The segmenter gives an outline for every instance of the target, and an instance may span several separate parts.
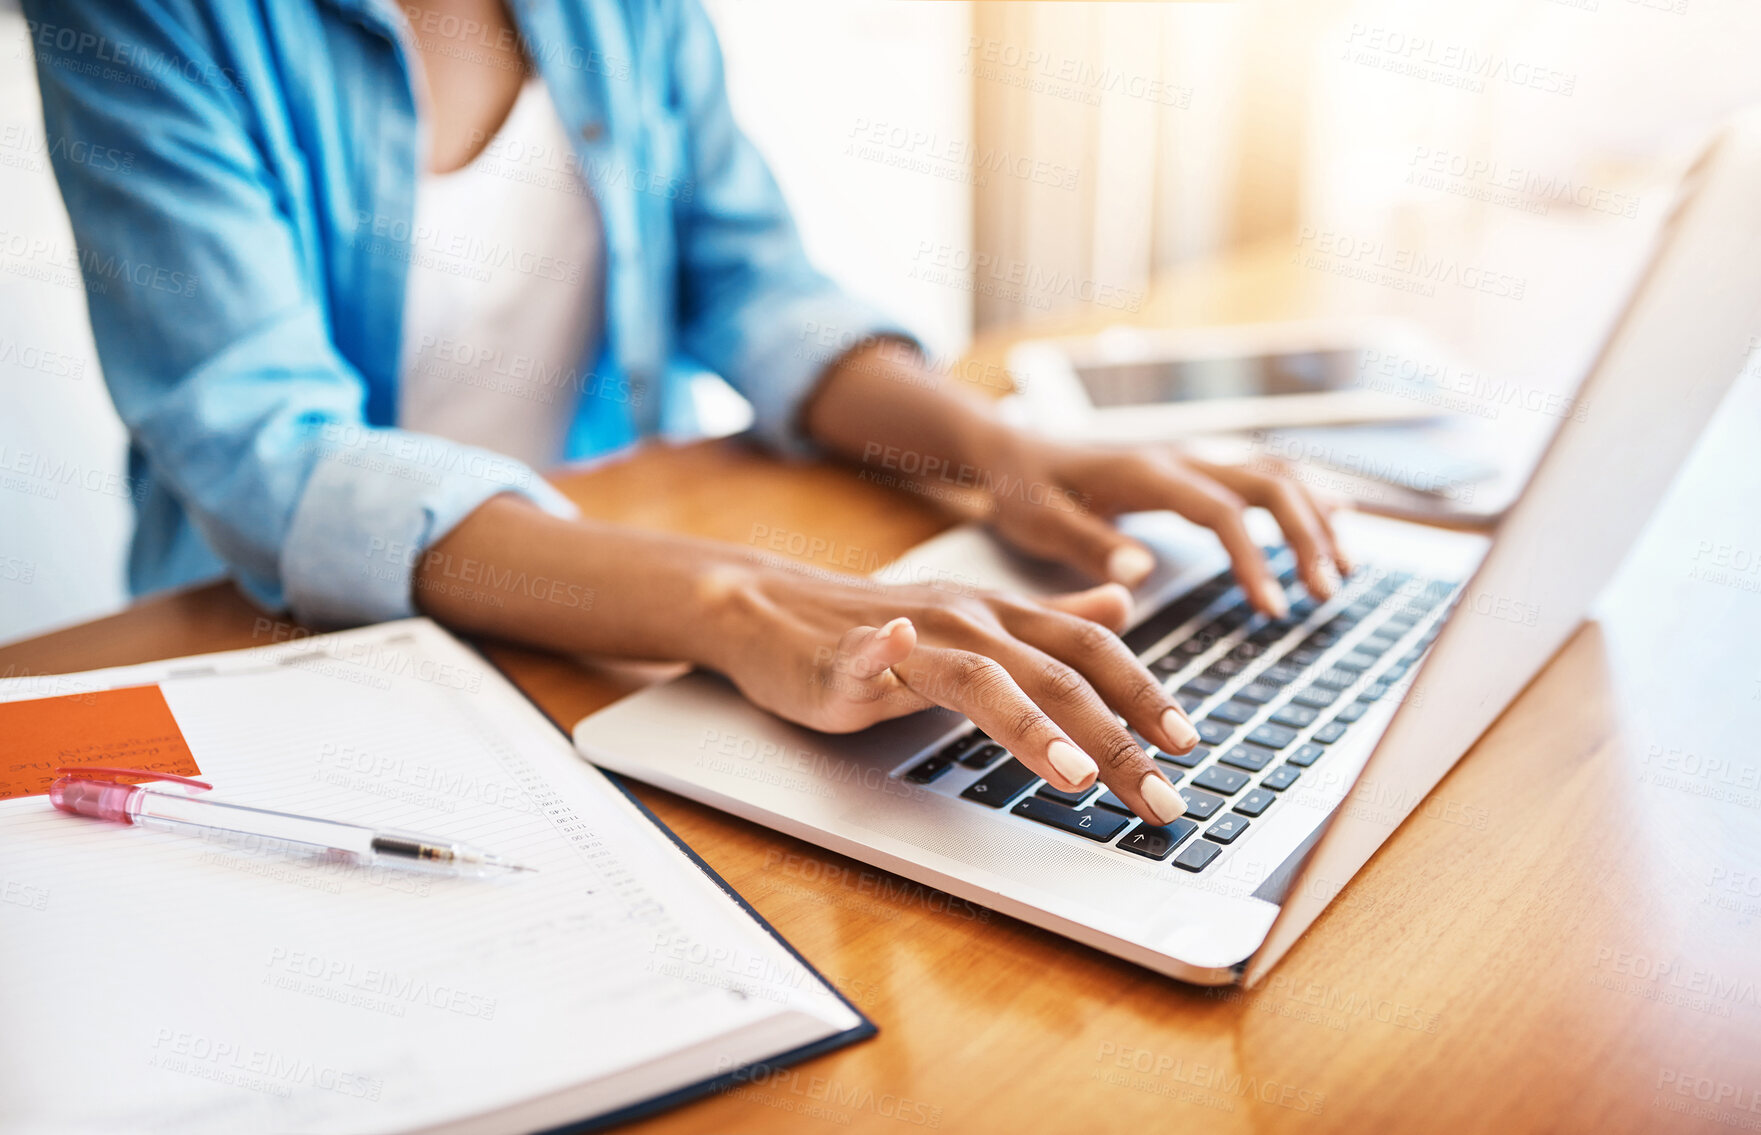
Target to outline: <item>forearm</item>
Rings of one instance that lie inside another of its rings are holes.
[[[718,591],[725,590],[726,577],[744,575],[753,570],[737,549],[714,542],[590,521],[552,517],[518,497],[493,497],[420,556],[412,580],[416,607],[449,627],[562,651],[718,665],[719,636],[711,630]]]
[[[928,373],[912,349],[897,340],[881,340],[853,350],[834,363],[809,402],[803,418],[808,434],[827,451],[867,467],[888,470],[905,476],[962,481],[982,477],[986,468],[1002,462],[1020,443],[1020,435],[998,417],[993,400],[953,378]]]

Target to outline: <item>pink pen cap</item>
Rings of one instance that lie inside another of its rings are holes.
[[[208,783],[173,774],[146,770],[101,766],[59,767],[49,789],[50,802],[57,808],[70,813],[104,820],[133,823],[137,809],[130,806],[142,790],[143,785],[123,782],[119,779],[125,777],[177,783],[205,791],[213,787]]]

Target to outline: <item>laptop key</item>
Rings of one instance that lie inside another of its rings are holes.
[[[1234,747],[1220,758],[1220,762],[1249,772],[1258,773],[1278,755],[1273,751],[1249,744],[1242,744]]]
[[[996,808],[1001,808],[1030,785],[1040,780],[1037,774],[1016,760],[1010,759],[962,791],[960,797]]]
[[[1292,666],[1301,667],[1306,667],[1318,661],[1323,655],[1325,651],[1305,646],[1300,646],[1284,655],[1284,661]]]
[[[1286,686],[1300,678],[1305,671],[1305,667],[1294,666],[1281,661],[1255,676],[1254,683],[1281,686]]]
[[[1234,725],[1244,724],[1258,713],[1258,706],[1247,702],[1233,699],[1211,710],[1210,718]]]
[[[1378,655],[1355,649],[1343,658],[1336,660],[1333,664],[1335,668],[1361,673],[1377,663],[1379,659]]]
[[[1247,641],[1263,646],[1269,646],[1278,641],[1288,634],[1293,623],[1287,619],[1281,619],[1268,622],[1247,636]]]
[[[1202,741],[1209,745],[1218,745],[1229,739],[1235,731],[1232,725],[1217,719],[1213,716],[1196,723],[1195,727]]]
[[[1226,683],[1226,679],[1208,674],[1208,672],[1195,677],[1183,685],[1178,692],[1182,694],[1188,694],[1201,698],[1208,697],[1218,692]]]
[[[1261,725],[1248,734],[1247,741],[1275,750],[1284,748],[1293,742],[1298,734],[1296,730],[1268,722]]]
[[[999,758],[1007,754],[1007,750],[986,738],[961,754],[959,758],[961,764],[975,768],[987,768],[994,764]]]
[[[1322,744],[1331,744],[1342,738],[1349,724],[1335,720],[1322,727],[1311,736],[1313,740]]]
[[[1219,819],[1205,831],[1205,838],[1224,844],[1232,843],[1249,825],[1249,820],[1243,816],[1228,814]]]
[[[1199,821],[1207,820],[1223,805],[1223,801],[1219,798],[1189,787],[1179,790],[1186,804],[1186,816]]]
[[[1192,783],[1196,787],[1220,793],[1226,796],[1232,796],[1248,783],[1249,777],[1246,773],[1214,765],[1197,775]]]
[[[1228,573],[1225,572],[1169,603],[1122,636],[1127,646],[1137,653],[1149,648],[1201,612],[1226,589]]]
[[[1199,840],[1188,845],[1174,860],[1175,866],[1194,873],[1201,871],[1219,854],[1221,849],[1217,844]]]
[[[1335,690],[1342,690],[1354,684],[1358,679],[1358,674],[1333,667],[1314,677],[1313,681],[1316,685]]]
[[[1157,860],[1164,860],[1197,829],[1197,824],[1192,820],[1181,818],[1166,826],[1142,824],[1118,843],[1118,848]]]
[[[1254,617],[1254,613],[1248,608],[1243,600],[1221,614],[1214,620],[1213,625],[1218,631],[1218,638],[1226,636],[1237,630]]]
[[[1232,696],[1232,700],[1245,702],[1255,705],[1263,705],[1279,695],[1281,691],[1280,687],[1276,685],[1257,681],[1235,692]]]
[[[953,767],[954,761],[943,749],[904,773],[904,779],[917,784],[927,784],[939,778]]]
[[[1299,769],[1287,763],[1267,774],[1261,781],[1261,789],[1269,789],[1276,792],[1282,792],[1297,780],[1301,774]]]
[[[1035,794],[1039,797],[1052,800],[1068,807],[1077,807],[1088,796],[1091,789],[1075,792],[1068,792],[1054,787],[1049,784],[1043,784]]]
[[[1225,658],[1217,661],[1209,666],[1203,671],[1201,676],[1227,679],[1240,674],[1245,667],[1242,663]]]
[[[1324,746],[1311,743],[1305,743],[1293,752],[1287,759],[1289,764],[1301,767],[1307,767],[1313,764],[1326,751]]]
[[[1182,710],[1189,715],[1201,705],[1205,698],[1182,691],[1174,694],[1175,700]]]
[[[1336,715],[1335,720],[1353,724],[1364,715],[1370,707],[1369,703],[1359,700],[1346,706]]]
[[[1252,790],[1233,806],[1234,811],[1250,817],[1259,817],[1276,799],[1275,793],[1263,787]]]
[[[1232,648],[1228,653],[1226,657],[1242,662],[1250,662],[1258,657],[1264,652],[1264,648],[1261,644],[1248,640],[1244,640]]]
[[[1104,810],[1071,808],[1037,796],[1031,796],[1023,799],[1010,810],[1012,814],[1029,818],[1056,828],[1100,842],[1108,841],[1121,832],[1131,821],[1125,817]]]
[[[1319,711],[1313,707],[1297,704],[1286,704],[1268,719],[1273,723],[1299,729],[1312,725],[1319,716]]]
[[[1095,805],[1124,815],[1130,816],[1134,815],[1129,806],[1113,792],[1109,791],[1104,793],[1095,801]],[[1181,774],[1177,772],[1169,773],[1171,780],[1178,780]]]
[[[1337,700],[1340,691],[1317,684],[1308,687],[1293,696],[1294,703],[1318,709],[1327,708]]]
[[[1211,753],[1211,749],[1203,745],[1197,745],[1188,753],[1173,753],[1158,751],[1154,754],[1156,760],[1173,764],[1188,769],[1196,767]],[[1165,772],[1170,772],[1171,779],[1178,779],[1179,773],[1164,769]]]

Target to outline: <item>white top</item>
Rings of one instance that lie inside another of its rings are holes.
[[[582,392],[594,388],[590,373],[603,325],[603,248],[598,212],[563,125],[540,80],[527,81],[499,132],[469,165],[448,174],[421,173],[416,187],[413,249],[405,300],[398,424],[405,428],[483,447],[541,468],[557,462]]]

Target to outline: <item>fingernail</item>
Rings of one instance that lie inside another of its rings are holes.
[[[1090,757],[1062,738],[1050,743],[1047,752],[1047,759],[1054,769],[1067,783],[1080,787],[1087,786],[1098,774],[1098,766]]]
[[[1336,592],[1341,582],[1341,577],[1332,563],[1327,561],[1322,561],[1316,573],[1317,579],[1316,598],[1324,601],[1331,598]]]
[[[1200,736],[1193,724],[1176,709],[1171,708],[1163,712],[1160,722],[1163,732],[1173,740],[1178,749],[1185,750],[1197,744]]]
[[[1135,544],[1123,544],[1113,550],[1108,557],[1107,572],[1109,578],[1127,586],[1134,586],[1143,581],[1154,569],[1155,559],[1147,549]]]
[[[1140,784],[1140,795],[1158,823],[1165,825],[1185,814],[1185,803],[1173,786],[1158,773],[1152,772],[1145,775]]]
[[[1274,618],[1281,618],[1288,614],[1289,607],[1283,590],[1276,581],[1267,580],[1260,586],[1259,591],[1263,608]]]
[[[1117,582],[1111,582],[1100,585],[1094,590],[1099,591],[1109,591],[1120,597],[1124,605],[1127,619],[1134,613],[1136,606],[1136,601],[1129,588]]]
[[[884,624],[874,635],[875,641],[883,641],[889,638],[898,630],[910,622],[906,617],[898,617]]]

